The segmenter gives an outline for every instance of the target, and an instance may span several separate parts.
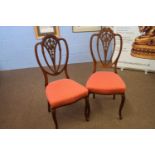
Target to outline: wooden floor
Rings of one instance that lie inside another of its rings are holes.
[[[127,86],[126,98],[126,102],[123,111],[123,120],[120,121],[118,118],[118,110],[121,99],[120,96],[116,96],[116,100],[112,100],[112,96],[106,96],[96,95],[96,99],[90,98],[91,112],[90,121],[86,122],[84,118],[84,100],[82,100],[73,105],[64,107],[59,109],[57,113],[57,116],[60,128],[87,128],[85,129],[94,128],[99,128],[103,129],[106,128],[111,129],[116,128],[120,129],[133,128],[155,128],[155,73],[149,73],[146,75],[142,72],[138,71],[124,70],[123,72],[119,71],[120,76],[123,78]],[[0,74],[0,128],[32,128],[30,129],[39,128],[54,128],[54,124],[50,113],[47,112],[47,106],[45,94],[44,89],[44,81],[42,73],[39,68],[33,68],[31,69],[26,69],[11,71],[1,71]],[[82,84],[85,84],[92,70],[92,64],[88,63],[80,64],[69,65],[68,69],[70,77],[75,80]],[[57,78],[53,78],[50,80],[54,80]],[[57,77],[59,78],[64,77],[63,76]]]

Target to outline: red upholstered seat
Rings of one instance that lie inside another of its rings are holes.
[[[87,87],[89,91],[94,93],[109,94],[120,93],[124,93],[126,88],[126,86],[122,79],[121,79],[119,75],[113,72],[109,72],[99,71],[101,72],[96,72],[91,75],[86,84],[86,89]]]
[[[85,87],[74,81],[70,79],[62,79],[49,83],[46,87],[46,95],[50,105],[55,108],[58,107],[65,105],[70,104],[74,102],[83,97],[86,97],[88,95],[88,91]]]

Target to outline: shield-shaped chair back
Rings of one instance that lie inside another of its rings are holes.
[[[40,67],[43,72],[45,80],[45,87],[48,83],[48,75],[52,75],[54,76],[58,75],[64,71],[67,79],[68,78],[69,78],[67,71],[67,67],[69,55],[69,51],[67,41],[63,38],[58,38],[55,36],[51,34],[44,37],[41,42],[37,43],[35,46],[35,53],[37,61]]]
[[[101,29],[99,33],[95,34],[92,35],[90,41],[90,49],[91,55],[93,59],[94,67],[93,72],[97,71],[96,70],[97,65],[100,64],[103,66],[101,67],[114,67],[116,73],[117,71],[117,63],[121,53],[122,49],[122,38],[120,34],[115,34],[111,28],[104,27],[106,28]],[[116,44],[116,37],[118,37],[120,41],[118,42],[120,43],[119,50],[117,55],[114,60],[114,55]]]

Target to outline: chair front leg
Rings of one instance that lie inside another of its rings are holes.
[[[121,97],[121,103],[119,109],[119,119],[122,120],[122,110],[124,106],[125,100],[125,94],[122,94]]]
[[[89,121],[90,113],[90,106],[89,101],[89,97],[88,95],[85,99],[85,115],[86,121]]]
[[[54,122],[56,130],[57,128],[58,130],[58,125],[56,117],[56,109],[52,109],[52,115]]]

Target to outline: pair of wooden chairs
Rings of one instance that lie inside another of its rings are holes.
[[[119,119],[122,119],[122,109],[124,104],[125,98],[125,91],[126,87],[123,81],[117,73],[117,63],[121,53],[122,47],[122,39],[121,35],[115,33],[109,28],[103,28],[100,32],[92,35],[90,41],[90,50],[93,60],[94,67],[93,72],[86,84],[86,87],[70,79],[67,71],[67,67],[69,56],[69,51],[67,43],[64,38],[58,38],[52,35],[48,35],[43,38],[41,42],[37,43],[35,46],[35,53],[37,61],[43,73],[45,80],[45,90],[48,102],[48,111],[52,113],[52,116],[55,124],[55,128],[58,128],[58,123],[56,117],[56,109],[76,102],[81,99],[85,99],[85,106],[84,113],[86,121],[89,121],[90,114],[89,95],[92,94],[95,99],[95,94],[109,95],[113,95],[114,99],[116,94],[121,95],[121,103],[119,109]],[[63,72],[65,73],[66,78],[54,81],[49,83],[48,80],[48,76],[50,75],[54,76],[58,75]],[[113,60],[113,56],[115,49],[116,37],[119,37],[120,41],[120,48],[117,56],[115,60]],[[98,66],[98,61],[104,67],[108,68],[110,67],[114,68],[114,72],[110,71],[95,71]],[[65,61],[62,65],[62,58],[65,54]],[[43,59],[40,58],[43,57]],[[94,45],[95,42],[95,47]]]

